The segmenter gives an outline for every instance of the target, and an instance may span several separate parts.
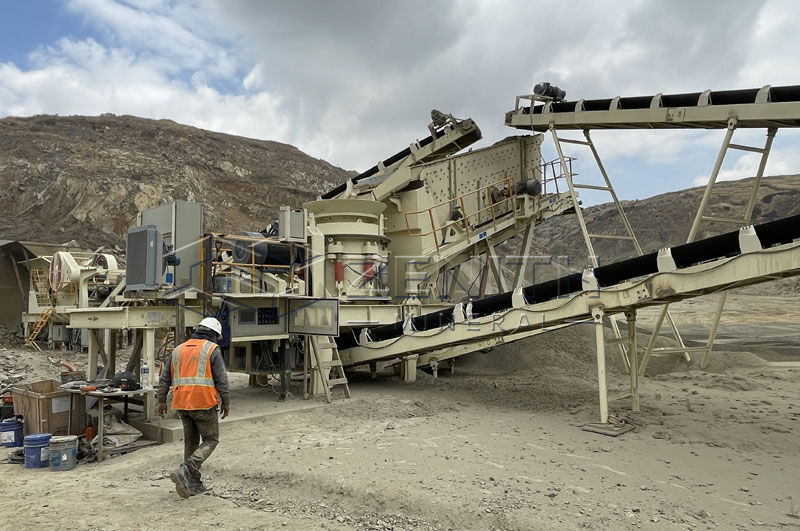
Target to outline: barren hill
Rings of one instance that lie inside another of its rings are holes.
[[[664,194],[641,200],[623,201],[622,204],[644,253],[664,247],[685,243],[704,191],[703,186]],[[589,264],[585,245],[576,216],[566,215],[548,221],[536,228],[536,239],[540,250],[556,256],[570,256],[570,266],[582,268]],[[752,217],[753,224],[761,223],[800,213],[800,175],[764,178],[762,181]],[[753,183],[753,178],[737,181],[716,183],[707,215],[742,219]],[[590,234],[625,235],[625,230],[612,202],[584,208],[584,216]],[[593,245],[601,265],[634,256],[634,246],[628,241],[605,239],[593,239]],[[735,225],[708,221],[703,223],[696,240],[734,230]]]
[[[665,247],[685,243],[704,191],[702,187],[663,194],[642,200],[622,201],[623,206],[643,251],[647,253]],[[591,266],[576,215],[565,215],[551,220],[537,227],[533,251],[536,255],[553,257],[552,265],[536,266],[537,283]],[[752,223],[757,224],[800,213],[800,175],[763,178],[753,212]],[[753,178],[738,181],[721,182],[716,185],[707,214],[720,217],[742,218],[754,183]],[[626,233],[612,202],[584,208],[584,216],[589,232],[595,234],[622,235]],[[597,238],[592,241],[598,260],[601,265],[636,256],[631,241]],[[754,294],[784,295],[800,293],[800,276],[741,289],[741,293]],[[736,229],[732,224],[704,221],[696,239],[700,239]]]
[[[281,205],[297,206],[345,180],[351,173],[321,160],[310,157],[293,146],[212,132],[178,124],[168,120],[152,120],[128,116],[103,115],[98,117],[69,116],[38,116],[27,118],[4,118],[0,122],[0,238],[37,240],[58,243],[74,240],[86,247],[121,243],[137,211],[174,199],[194,200],[206,204],[206,231],[259,230],[275,218]]]
[[[44,116],[0,119],[0,239],[27,239],[62,243],[73,239],[85,247],[121,243],[138,210],[176,199],[194,200],[206,204],[206,231],[259,230],[276,217],[280,205],[296,206],[339,184],[354,174],[305,154],[290,145],[211,132],[165,120],[152,120],[128,116],[105,115],[97,117],[72,117]],[[645,252],[684,242],[702,194],[701,187],[623,203]],[[569,215],[550,220],[536,229],[535,253],[570,257],[569,266],[580,269],[589,262],[575,216]],[[764,179],[752,220],[757,223],[800,212],[800,176],[768,177]],[[742,214],[752,180],[719,183],[710,212],[732,218]],[[584,214],[591,233],[623,234],[614,206],[604,204],[585,208]],[[633,255],[630,243],[612,240],[595,240],[595,250],[603,264]],[[706,223],[698,238],[732,229],[730,225]]]

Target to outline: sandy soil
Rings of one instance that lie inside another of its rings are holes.
[[[725,529],[800,528],[800,444],[800,365],[786,348],[781,349],[784,364],[773,364],[732,342],[719,346],[705,372],[676,358],[655,358],[642,385],[642,413],[631,417],[641,428],[617,438],[581,431],[580,426],[597,418],[593,336],[589,327],[578,326],[459,360],[454,374],[443,373],[438,380],[420,370],[417,383],[405,385],[388,374],[371,383],[366,375],[352,375],[353,399],[336,399],[334,404],[245,424],[224,425],[221,444],[203,469],[211,492],[186,500],[179,499],[165,474],[181,460],[182,444],[175,443],[142,450],[63,473],[27,470],[17,465],[3,465],[6,494],[0,501],[0,527],[11,529],[54,527],[65,529],[378,529],[528,530],[533,529]],[[768,324],[794,338],[798,324],[794,298],[760,303],[775,316]],[[609,382],[611,389],[625,389],[626,379],[612,356]],[[720,331],[735,338],[738,329],[766,324],[741,318]],[[614,412],[631,415],[625,400],[612,403]],[[701,314],[703,308],[693,307],[683,311],[690,317]],[[742,333],[757,347],[751,332]]]

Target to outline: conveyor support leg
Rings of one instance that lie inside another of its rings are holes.
[[[636,311],[626,312],[629,344],[628,355],[630,366],[631,400],[632,411],[638,413],[640,410],[638,380],[639,376],[638,367],[638,359],[636,329]]]
[[[605,354],[605,342],[603,322],[604,311],[600,308],[592,308],[592,315],[596,337],[597,359],[598,382],[600,413],[600,423],[608,423],[608,398],[606,377]]]
[[[401,376],[404,382],[408,383],[416,381],[416,374],[418,354],[414,354],[407,356],[403,357],[401,363]]]

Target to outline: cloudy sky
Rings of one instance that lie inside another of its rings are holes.
[[[431,108],[475,119],[484,133],[483,147],[516,132],[503,126],[503,113],[513,108],[515,95],[529,93],[535,81],[549,80],[567,90],[569,99],[592,98],[800,84],[800,4],[793,0],[657,1],[410,0],[274,1],[246,0],[23,0],[2,2],[0,21],[0,115],[26,116],[45,113],[94,115],[106,112],[170,119],[208,129],[293,144],[310,154],[348,169],[363,170],[426,135]],[[594,137],[622,198],[639,198],[703,183],[712,166],[724,132],[597,132]],[[800,173],[800,135],[782,132],[776,140],[768,174]],[[731,179],[753,175],[758,158],[737,152],[728,157],[721,177]],[[763,143],[763,132],[741,132],[735,140],[740,143]],[[590,177],[585,153],[575,152],[584,162],[582,172]]]

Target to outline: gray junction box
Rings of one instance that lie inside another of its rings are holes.
[[[161,234],[153,224],[128,229],[126,248],[126,291],[157,291],[161,285],[164,271],[163,252],[163,240]]]
[[[175,201],[142,211],[138,216],[139,226],[154,225],[162,235],[164,243],[169,246],[173,246],[173,251],[180,259],[180,264],[170,268],[175,273],[172,282],[177,290],[190,287],[202,289],[202,281],[200,271],[201,253],[200,249],[204,222],[203,205],[186,201]]]

